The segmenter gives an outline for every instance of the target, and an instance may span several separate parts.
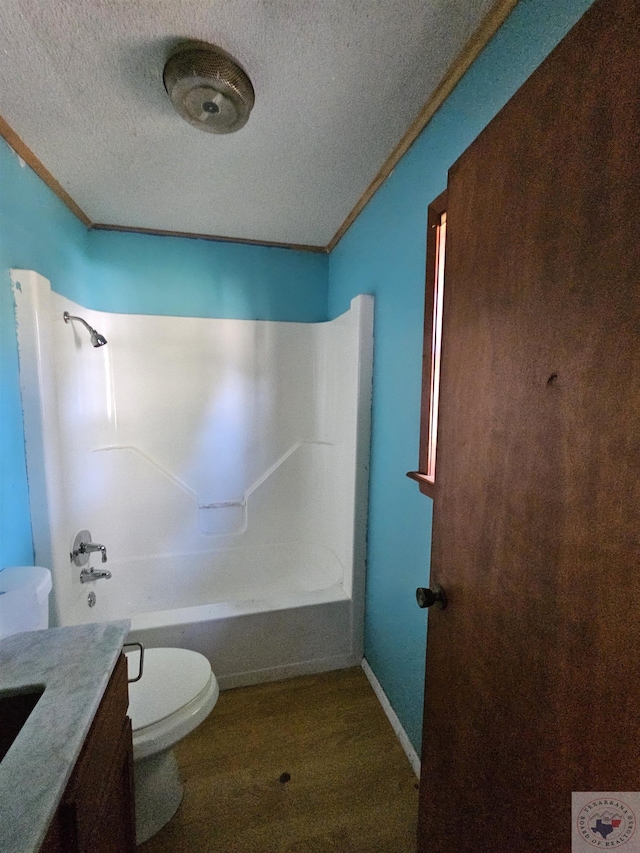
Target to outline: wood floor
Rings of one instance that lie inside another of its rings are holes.
[[[171,853],[175,851],[229,853],[414,853],[418,801],[417,780],[362,670],[357,668],[223,692],[209,719],[176,747],[176,756],[185,784],[185,797],[176,815],[161,832],[137,849],[142,853]]]

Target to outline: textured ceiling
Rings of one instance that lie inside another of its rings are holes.
[[[180,0],[1,0],[0,19],[3,42],[0,52],[0,113],[94,223],[209,234],[260,241],[327,245],[492,5],[487,0]],[[192,128],[175,113],[162,85],[162,68],[169,48],[185,37],[212,42],[233,54],[250,74],[256,93],[256,103],[248,124],[236,134],[221,137]]]

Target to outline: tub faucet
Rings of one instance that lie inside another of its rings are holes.
[[[109,579],[113,576],[110,571],[106,570],[90,568],[90,569],[83,568],[80,573],[80,582],[85,583],[91,581],[102,579]]]

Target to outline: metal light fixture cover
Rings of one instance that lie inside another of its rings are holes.
[[[228,53],[216,46],[200,42],[182,44],[175,49],[165,64],[163,76],[164,85],[177,112],[191,125],[207,132],[222,134],[235,132],[246,124],[255,100],[255,94],[250,79],[242,68]]]

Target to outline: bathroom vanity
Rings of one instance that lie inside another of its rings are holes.
[[[135,851],[135,834],[131,726],[128,714],[127,664],[121,650],[130,626],[124,621],[23,633],[0,641],[0,801],[3,810],[0,825],[0,849],[20,853],[77,853],[81,851],[125,853]]]

